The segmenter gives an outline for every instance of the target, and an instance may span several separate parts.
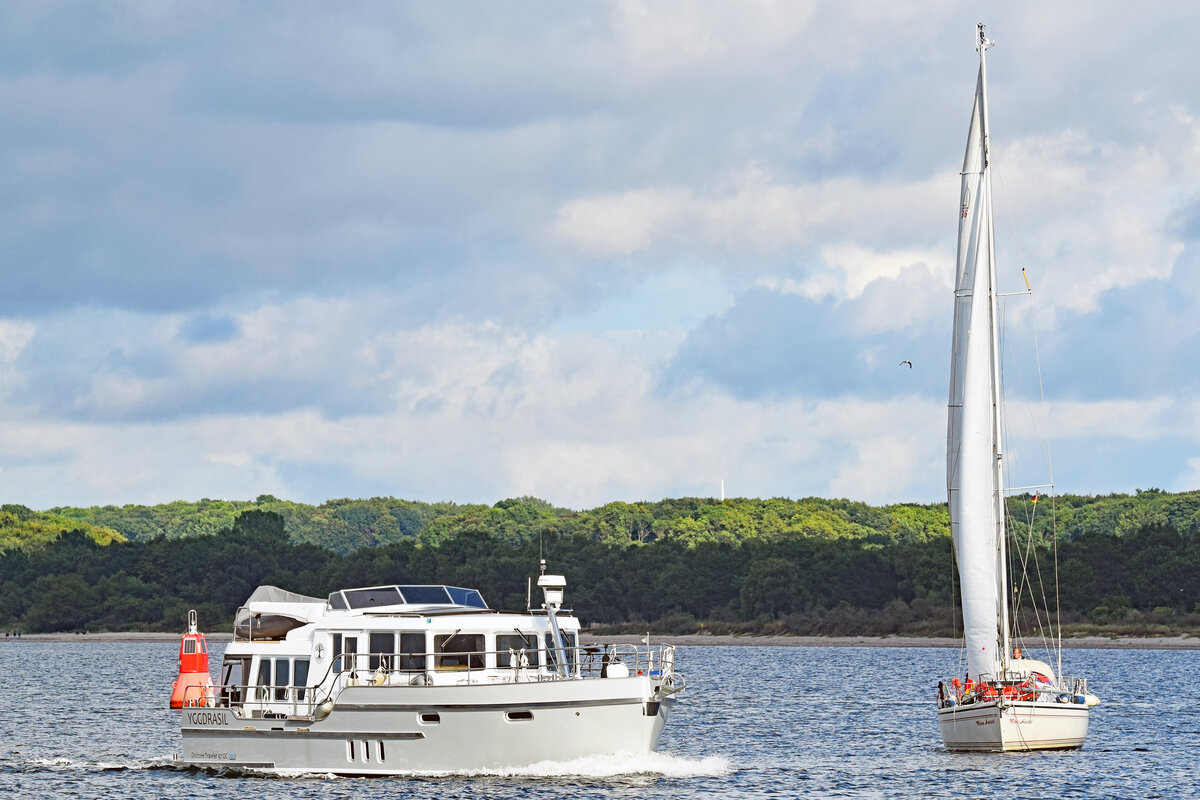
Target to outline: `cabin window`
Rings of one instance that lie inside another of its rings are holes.
[[[356,657],[358,649],[358,638],[354,636],[346,636],[342,634],[333,634],[333,671],[351,671],[357,668]]]
[[[525,651],[528,667],[536,669],[539,665],[538,638],[536,633],[526,634],[500,634],[496,636],[497,668],[510,668],[512,664],[509,651]]]
[[[229,658],[222,663],[220,682],[222,697],[232,704],[242,703],[242,687],[250,681],[250,658]]]
[[[259,688],[256,693],[257,700],[266,700],[268,696],[268,690],[264,687],[269,687],[272,683],[272,667],[271,660],[267,658],[260,658],[259,665],[257,684]]]
[[[562,637],[565,646],[566,664],[568,672],[573,672],[575,667],[576,634],[563,632]],[[558,662],[558,651],[562,649],[556,646],[553,633],[548,632],[544,635],[547,653],[547,664],[552,669],[556,669]]]
[[[426,668],[426,641],[424,632],[400,632],[399,637],[399,670],[408,671],[423,672]]]
[[[454,603],[465,606],[481,608],[489,608],[477,590],[458,587],[453,587],[447,586],[445,588]]]
[[[290,661],[284,658],[276,659],[275,665],[274,698],[277,701],[284,701],[288,700],[288,686],[290,682]]]
[[[396,586],[390,587],[380,587],[365,589],[343,590],[343,594],[351,609],[359,609],[402,604],[404,600]]]
[[[369,669],[373,671],[382,667],[385,671],[391,669],[392,663],[392,656],[395,651],[395,635],[391,632],[385,633],[369,633]]]
[[[420,605],[445,605],[453,602],[445,586],[438,586],[403,586],[398,588],[403,594],[404,601],[409,604]]]
[[[435,668],[439,670],[463,670],[484,668],[484,636],[480,634],[457,634],[435,636]]]
[[[306,692],[310,663],[308,659],[296,659],[294,663],[294,683],[296,687],[296,697],[297,701],[304,701],[306,697]]]

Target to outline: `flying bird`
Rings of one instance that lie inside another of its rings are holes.
[[[899,363],[900,366],[906,365],[911,369],[913,365],[911,361],[909,360],[904,360]]]

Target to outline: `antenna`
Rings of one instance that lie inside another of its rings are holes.
[[[725,499],[725,483],[723,479],[721,479],[720,484],[720,499],[723,503]]]

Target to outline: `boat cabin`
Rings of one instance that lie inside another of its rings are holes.
[[[226,648],[219,680],[217,704],[241,709],[248,717],[311,715],[315,706],[350,686],[397,687],[516,683],[580,678],[592,668],[591,659],[580,659],[578,620],[568,612],[556,614],[557,604],[520,613],[490,609],[478,590],[445,585],[389,585],[338,590],[325,600],[287,593],[272,587],[261,587],[236,614],[234,640]]]

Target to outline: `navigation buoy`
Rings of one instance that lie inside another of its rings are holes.
[[[207,706],[211,700],[213,683],[210,676],[208,652],[204,635],[198,631],[196,610],[190,610],[188,614],[188,631],[182,635],[179,653],[179,675],[173,683],[170,701],[170,707],[174,709],[186,707]]]

